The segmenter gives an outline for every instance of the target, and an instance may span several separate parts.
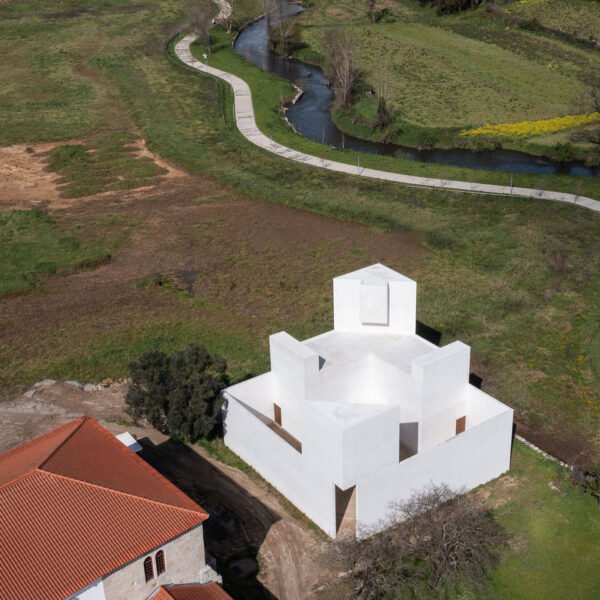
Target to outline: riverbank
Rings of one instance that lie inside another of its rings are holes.
[[[217,27],[211,31],[212,47],[209,62],[211,66],[240,77],[250,85],[257,125],[261,131],[277,142],[301,152],[328,160],[335,161],[362,168],[366,168],[419,177],[464,181],[510,187],[531,188],[555,191],[600,199],[600,178],[550,175],[536,175],[520,173],[511,174],[420,162],[405,159],[332,148],[306,138],[298,134],[287,125],[284,116],[285,101],[295,95],[294,87],[290,82],[262,70],[250,63],[231,48],[232,37],[221,28]],[[193,43],[192,50],[197,59],[201,59],[206,50],[198,43]]]
[[[326,53],[322,33],[327,26],[344,23],[355,41],[355,61],[361,73],[361,84],[353,106],[347,111],[334,115],[335,123],[347,134],[375,141],[383,140],[405,146],[427,148],[467,148],[477,150],[503,148],[565,161],[580,160],[591,166],[600,162],[598,147],[579,140],[586,132],[586,127],[570,128],[544,135],[494,136],[464,137],[460,132],[490,123],[534,122],[587,111],[580,100],[588,84],[589,73],[600,68],[600,53],[552,36],[500,21],[482,7],[455,15],[437,16],[435,10],[410,2],[380,2],[381,18],[376,24],[370,24],[364,8],[349,0],[314,0],[297,20],[302,26],[304,48],[297,53],[301,59],[308,57],[321,64]],[[393,122],[382,131],[375,127],[377,99],[373,91],[383,88]],[[598,11],[589,7],[590,21],[598,20]],[[554,2],[553,7],[569,13],[570,7]],[[546,2],[542,1],[535,4],[543,11]]]
[[[491,131],[478,133],[476,128],[448,127],[424,127],[398,119],[393,120],[388,126],[381,128],[377,126],[377,97],[371,94],[345,110],[334,110],[331,114],[336,127],[347,135],[374,142],[399,145],[419,150],[466,150],[476,152],[507,150],[524,153],[538,158],[541,164],[552,162],[564,165],[565,169],[579,162],[583,167],[596,168],[600,166],[600,146],[589,143],[571,143],[570,138],[575,134],[581,138],[585,134],[591,134],[593,128],[600,127],[600,117],[599,113],[572,117],[572,121],[587,120],[584,125],[569,127],[539,135],[548,143],[541,143],[527,134],[514,136],[493,132],[511,126],[533,129],[543,129],[547,121],[526,122],[514,124],[492,125],[485,128]]]

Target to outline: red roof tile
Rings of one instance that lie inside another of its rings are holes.
[[[41,465],[48,456],[68,438],[81,424],[81,420],[75,420],[32,440],[26,442],[0,455],[0,486]]]
[[[151,597],[151,600],[232,600],[230,596],[216,583],[210,583],[208,584],[200,584],[178,585],[167,586],[161,587],[155,595]]]
[[[41,469],[48,471],[161,502],[194,510],[202,510],[197,504],[118,440],[109,432],[95,421],[88,418],[83,418],[80,425],[63,444],[56,449],[43,463]]]
[[[92,419],[82,418],[0,455],[0,587],[0,600],[12,600],[16,597],[62,599],[175,537],[197,526],[207,518],[206,512]]]

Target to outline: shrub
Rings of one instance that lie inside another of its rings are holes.
[[[210,355],[203,346],[192,345],[185,349],[175,352],[169,356],[159,351],[146,352],[130,365],[132,383],[126,398],[126,411],[136,421],[144,418],[154,427],[176,438],[191,442],[216,436],[221,433],[220,410],[222,403],[222,390],[227,384],[226,363],[222,358]]]
[[[553,152],[553,156],[556,161],[561,162],[568,162],[574,160],[575,156],[575,150],[571,143],[568,142],[564,143],[560,143],[556,144]]]
[[[599,509],[600,507],[600,465],[596,465],[588,470],[586,470],[576,467],[573,468],[571,474],[573,484],[581,487],[585,493],[588,493],[596,499]]]
[[[456,597],[459,592],[474,591],[484,583],[490,572],[498,563],[508,540],[507,535],[486,508],[482,501],[472,494],[461,494],[445,485],[430,485],[414,494],[405,501],[391,504],[387,518],[372,529],[361,530],[361,540],[347,539],[338,544],[338,548],[354,583],[352,598],[368,600],[379,598],[443,598]]]
[[[416,137],[417,147],[420,148],[430,148],[434,147],[439,140],[438,134],[433,131],[424,129],[418,132]]]

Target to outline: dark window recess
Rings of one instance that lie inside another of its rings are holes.
[[[164,551],[161,550],[156,553],[155,559],[157,575],[159,575],[165,572],[166,570]]]
[[[154,577],[153,568],[152,558],[151,557],[147,557],[144,561],[144,569],[145,581],[147,582],[151,581]]]
[[[399,458],[400,462],[417,454],[418,448],[418,422],[400,423],[400,437]]]

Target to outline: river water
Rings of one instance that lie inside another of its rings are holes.
[[[422,150],[391,144],[366,141],[342,133],[333,122],[330,110],[333,99],[333,93],[321,69],[294,59],[284,59],[269,50],[265,19],[261,18],[242,30],[235,41],[234,50],[262,69],[289,80],[303,90],[303,94],[295,104],[288,107],[287,116],[289,121],[300,134],[312,140],[334,147],[425,162],[514,173],[559,174],[579,176],[600,176],[600,167],[590,168],[579,162],[561,163],[516,151],[504,150],[475,151],[460,149],[438,150]],[[303,10],[296,5],[290,5],[290,13],[296,13]]]

